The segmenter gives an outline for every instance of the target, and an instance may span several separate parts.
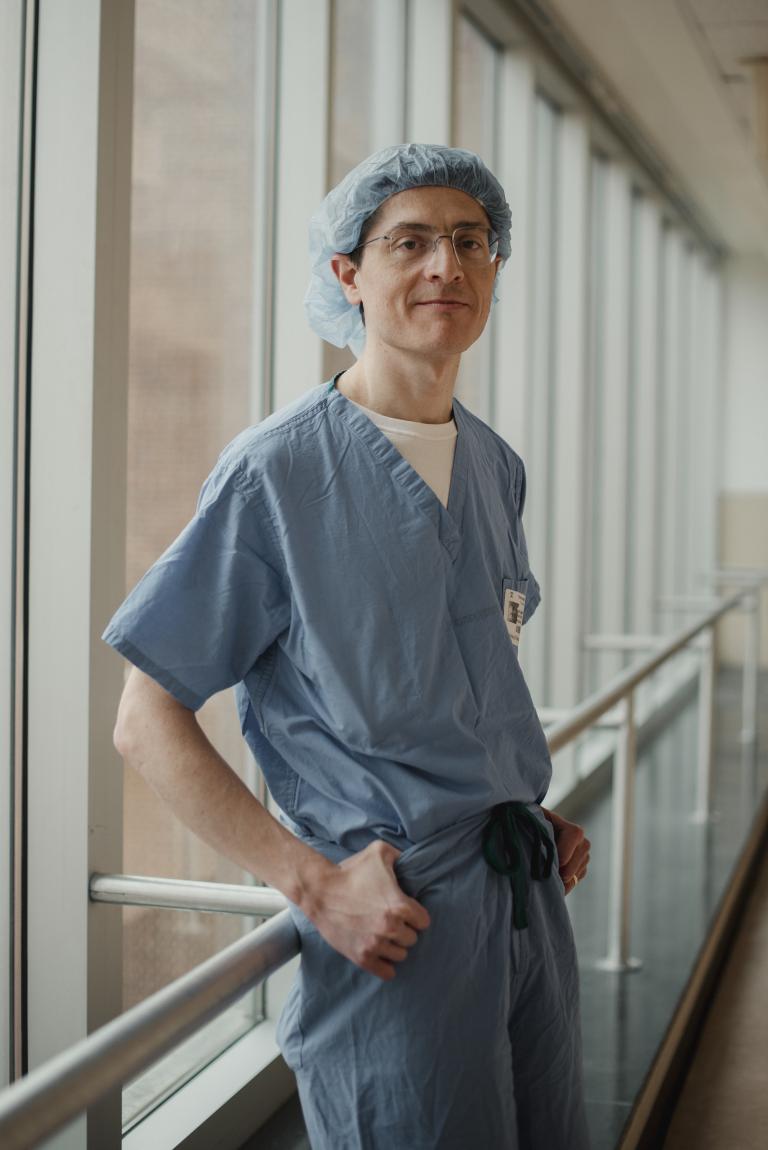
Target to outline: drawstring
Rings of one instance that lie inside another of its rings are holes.
[[[519,831],[524,830],[534,841],[530,871],[532,879],[539,881],[549,878],[555,858],[555,848],[544,827],[523,802],[510,801],[495,806],[483,831],[482,846],[484,856],[489,865],[500,874],[510,877],[513,893],[513,922],[516,929],[523,929],[528,926],[527,907],[528,880],[526,876],[525,857]]]

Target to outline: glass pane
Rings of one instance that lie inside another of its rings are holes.
[[[257,279],[259,126],[257,103],[259,5],[243,0],[137,0],[136,27],[131,259],[127,541],[127,586],[132,587],[192,516],[200,486],[226,442],[261,414],[253,398],[259,393],[252,310]],[[125,908],[124,1006],[131,1006],[240,936],[254,924],[236,916]],[[249,882],[250,878],[207,847],[181,825],[135,772],[125,771],[124,871],[220,882]],[[189,1076],[261,1016],[261,994],[251,995],[184,1046],[185,1062],[177,1053],[172,1067],[156,1066],[125,1092],[127,1122]],[[202,726],[217,749],[253,788],[258,787],[257,770],[244,749],[231,692],[213,698],[199,714]]]
[[[534,556],[539,582],[544,586],[550,586],[554,489],[553,471],[555,356],[557,248],[557,192],[559,183],[558,152],[559,112],[543,96],[537,96],[535,103],[533,225],[530,279],[532,318],[526,428],[528,492],[526,531],[530,554]],[[551,618],[548,601],[544,599],[529,637],[525,669],[534,698],[546,705],[550,703],[548,655]]]
[[[601,492],[603,479],[600,466],[602,439],[603,354],[605,323],[606,246],[605,223],[607,166],[602,157],[593,154],[590,171],[590,238],[588,260],[588,313],[589,317],[587,357],[588,424],[587,473],[585,487],[588,508],[586,557],[587,567],[584,632],[589,633],[598,630],[600,581]],[[597,688],[599,680],[598,657],[586,651],[584,655],[584,693],[589,694]]]
[[[663,229],[659,295],[660,331],[659,386],[657,412],[658,471],[660,492],[676,492],[676,498],[659,498],[658,569],[656,584],[668,596],[683,593],[677,582],[678,528],[677,504],[678,402],[679,395],[681,271],[683,240],[678,230],[669,224]],[[672,612],[660,613],[661,630],[672,632],[679,627],[679,619]]]
[[[333,7],[331,104],[329,189],[338,183],[344,175],[373,151],[371,118],[373,97],[372,80],[374,61],[373,22],[373,6],[370,0],[336,0]],[[340,348],[324,344],[323,374],[326,379],[352,365],[356,359],[348,348]]]
[[[349,170],[364,159],[371,151],[372,78],[374,59],[373,30],[373,6],[370,0],[336,0],[333,7],[332,90],[329,188],[335,186]]]
[[[700,431],[699,421],[692,421],[691,386],[692,337],[695,282],[695,257],[692,245],[687,241],[682,249],[680,291],[678,391],[677,398],[677,459],[676,540],[677,544],[675,594],[694,594],[693,574],[690,568],[691,516],[692,493],[691,482],[692,434]]]
[[[455,105],[455,145],[478,153],[491,167],[495,159],[497,122],[496,104],[498,60],[499,48],[471,20],[462,15],[458,21],[456,50],[457,72],[457,91]]]
[[[455,111],[456,115],[455,145],[477,152],[493,171],[496,164],[498,65],[499,51],[496,45],[465,16],[460,16],[457,24],[456,87]],[[493,353],[493,308],[483,336],[463,355],[455,393],[471,410],[488,422],[493,422],[494,361]]]
[[[641,269],[642,248],[641,243],[641,214],[643,199],[636,190],[632,195],[630,216],[628,350],[628,458],[627,523],[626,592],[624,630],[630,634],[635,626],[636,569],[638,562],[638,521],[637,512],[638,494],[636,487],[638,476],[637,457],[637,435],[640,427],[638,385],[640,348],[639,343]],[[629,654],[624,662],[629,661]]]

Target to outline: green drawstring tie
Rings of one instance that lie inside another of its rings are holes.
[[[510,801],[495,806],[483,831],[482,846],[484,856],[489,865],[499,873],[510,877],[513,891],[513,923],[515,928],[522,929],[528,927],[527,906],[528,883],[526,875],[525,858],[519,831],[524,830],[534,841],[530,871],[532,878],[538,882],[550,877],[555,856],[555,848],[544,827],[523,802]]]

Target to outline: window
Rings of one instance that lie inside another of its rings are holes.
[[[529,283],[532,302],[530,356],[527,385],[528,390],[526,440],[528,487],[526,532],[531,553],[536,556],[537,576],[542,587],[549,588],[552,550],[552,511],[554,495],[554,414],[557,324],[556,297],[559,251],[558,225],[559,149],[559,110],[539,94],[535,101],[533,196],[533,242],[530,252]],[[536,630],[529,635],[526,670],[534,697],[541,704],[549,701],[551,613],[545,599]]]
[[[332,42],[332,86],[329,188],[335,186],[349,170],[364,159],[372,150],[374,97],[373,74],[375,55],[374,31],[374,4],[369,0],[334,0]]]
[[[630,488],[628,502],[626,631],[640,634],[657,629],[657,597],[654,564],[654,557],[658,549],[659,524],[657,515],[656,496],[659,480],[659,457],[656,418],[659,357],[658,301],[660,213],[657,205],[649,195],[635,190],[632,200],[631,221],[629,364],[629,462]]]
[[[680,327],[682,238],[677,228],[668,221],[661,235],[659,302],[660,351],[658,381],[657,430],[659,477],[658,520],[658,558],[655,584],[665,596],[683,591],[677,586],[679,545],[677,536],[678,516],[676,504],[679,499],[679,491],[670,485],[680,482],[678,463],[679,374],[681,359]],[[674,630],[677,622],[675,615],[660,614],[663,629]],[[664,491],[675,493],[671,498],[663,498]]]
[[[457,28],[455,104],[455,145],[476,152],[493,171],[497,165],[498,112],[497,101],[500,49],[466,15],[460,15]],[[456,394],[475,413],[490,423],[494,418],[494,308],[482,337],[462,356]]]
[[[332,10],[331,65],[330,158],[327,187],[332,188],[354,167],[374,151],[403,141],[405,112],[405,67],[408,50],[405,0],[334,0]],[[323,376],[327,379],[354,363],[355,358],[349,349],[323,344]]]
[[[259,109],[259,36],[265,34],[257,6],[242,0],[190,5],[179,0],[139,0],[136,6],[128,417],[126,587],[131,588],[192,516],[201,484],[229,439],[264,414],[255,302],[263,250],[259,195],[264,109]],[[194,966],[256,924],[242,917],[130,907],[124,909],[124,1004],[126,1008]],[[124,872],[245,884],[252,879],[212,851],[182,826],[135,771],[124,775]],[[125,1091],[125,1120],[129,1125],[261,1016],[261,992],[254,992],[210,1026]],[[198,715],[202,726],[223,757],[258,792],[258,772],[243,743],[231,691],[212,698]]]
[[[631,322],[633,279],[631,233],[632,191],[628,167],[617,159],[606,161],[596,156],[592,163],[590,283],[589,297],[591,321],[589,348],[590,426],[590,454],[592,466],[587,495],[591,512],[589,556],[589,600],[586,614],[590,632],[614,634],[624,631],[627,614],[627,535],[631,528],[627,511],[631,487],[631,473],[628,461],[630,437],[630,402]],[[588,657],[588,683],[592,689],[618,673],[627,657],[616,650],[605,650]]]

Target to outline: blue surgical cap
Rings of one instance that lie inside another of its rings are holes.
[[[511,214],[501,185],[477,155],[467,150],[437,145],[407,144],[388,147],[373,154],[348,173],[329,193],[311,220],[309,232],[311,276],[305,299],[305,309],[311,328],[325,340],[339,347],[349,346],[359,357],[365,344],[365,332],[358,306],[348,303],[330,265],[333,254],[353,252],[358,245],[364,223],[385,200],[402,191],[423,186],[451,187],[466,193],[482,204],[499,239],[499,254],[503,261],[509,257]]]

